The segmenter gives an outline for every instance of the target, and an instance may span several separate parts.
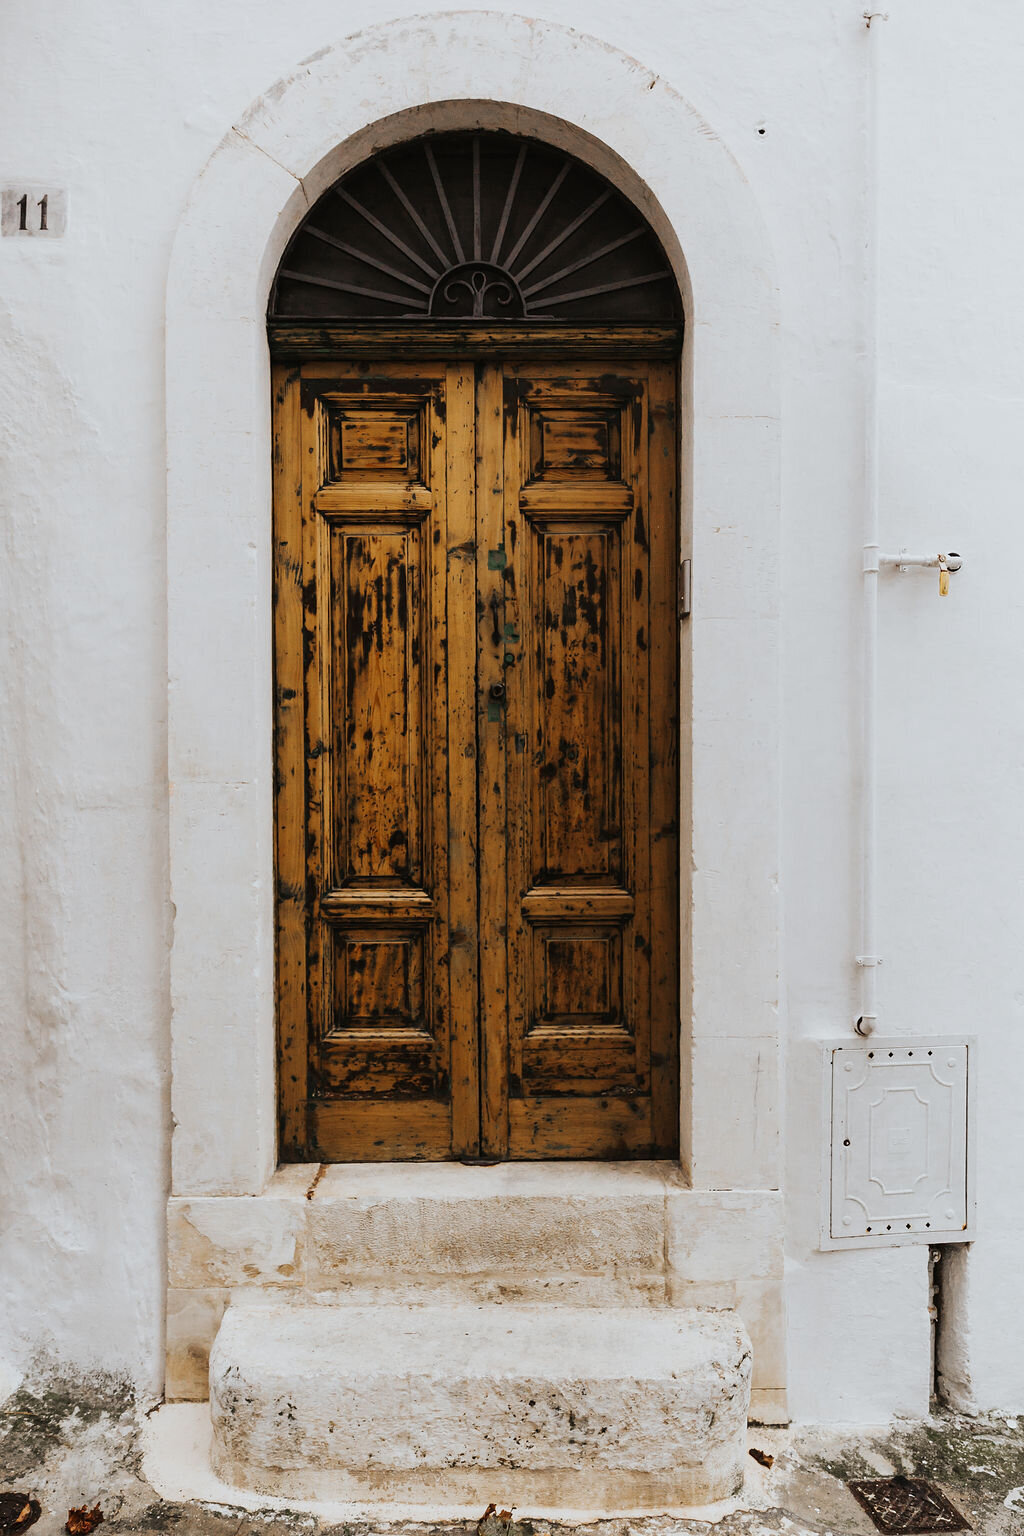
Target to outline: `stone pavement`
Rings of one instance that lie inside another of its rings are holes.
[[[490,1520],[482,1536],[564,1536],[580,1528],[589,1536],[821,1536],[871,1536],[875,1528],[845,1487],[846,1480],[903,1473],[935,1480],[977,1531],[989,1536],[1024,1536],[1024,1417],[988,1416],[972,1419],[938,1410],[932,1418],[873,1431],[810,1428],[750,1430],[750,1445],[774,1459],[770,1469],[750,1460],[750,1476],[741,1497],[691,1518],[666,1515],[587,1521],[585,1528],[547,1520],[534,1511],[499,1525]],[[32,1536],[61,1536],[69,1507],[99,1504],[104,1516],[103,1536],[329,1536],[475,1536],[478,1521],[396,1522],[360,1516],[338,1524],[311,1513],[170,1501],[160,1497],[145,1478],[141,1429],[146,1418],[125,1388],[109,1380],[95,1378],[21,1390],[0,1407],[0,1491],[16,1489],[38,1499],[43,1509]]]

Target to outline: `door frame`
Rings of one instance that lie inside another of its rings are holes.
[[[270,82],[195,177],[173,241],[167,289],[169,923],[173,929],[166,1005],[170,1031],[173,1188],[193,1196],[262,1193],[276,1165],[272,877],[269,356],[264,316],[270,283],[291,233],[318,194],[374,149],[431,129],[505,128],[563,146],[600,170],[644,211],[676,272],[688,325],[683,361],[683,551],[694,559],[694,606],[684,650],[683,699],[692,699],[690,735],[681,740],[681,759],[692,762],[693,810],[683,837],[683,907],[691,913],[692,959],[684,956],[682,1167],[696,1189],[772,1189],[780,1183],[779,777],[780,305],[771,244],[755,192],[723,133],[656,73],[606,42],[557,24],[490,12],[398,18],[326,47],[284,80]],[[723,964],[737,933],[745,936],[741,964]]]
[[[308,835],[304,753],[298,751],[307,727],[304,700],[310,685],[305,670],[302,584],[310,575],[299,543],[308,541],[306,495],[303,488],[305,389],[315,389],[317,379],[330,380],[332,365],[338,365],[339,377],[353,378],[354,369],[379,368],[382,387],[393,369],[427,360],[447,383],[444,393],[447,413],[468,411],[474,427],[479,415],[480,363],[500,366],[510,359],[578,372],[590,357],[624,372],[639,365],[658,364],[645,391],[644,419],[652,412],[649,429],[651,444],[666,442],[666,403],[671,399],[671,483],[652,457],[651,474],[671,519],[672,528],[656,527],[648,506],[648,533],[653,561],[658,564],[679,547],[680,411],[679,365],[682,341],[682,326],[587,326],[522,324],[498,326],[465,321],[449,324],[391,325],[373,321],[353,326],[315,326],[293,322],[270,323],[275,411],[274,458],[274,659],[276,970],[279,1154],[282,1161],[304,1161],[318,1138],[308,1119],[311,1108],[307,1080],[308,1034],[311,1004],[307,1000],[309,922],[306,869]],[[469,1009],[470,1024],[457,1008],[454,985],[449,1003],[452,1084],[472,1067],[479,1078],[481,1124],[477,1127],[483,1157],[511,1155],[496,1149],[509,1141],[509,1104],[494,1053],[487,1044],[504,1030],[488,1031],[486,1018]],[[661,1068],[668,1075],[660,1093],[650,1088],[652,1130],[657,1146],[679,1145],[679,1043],[676,1039],[673,1058]],[[374,1100],[344,1100],[324,1106],[328,1121],[347,1119],[354,1123],[344,1139],[369,1148],[383,1121]],[[679,594],[673,581],[667,612],[671,633],[648,637],[652,657],[676,646],[674,715],[681,721],[683,701],[677,605]],[[472,474],[468,505],[453,484],[446,495],[445,519],[455,516],[461,530],[454,542],[481,539]],[[662,875],[677,885],[681,877],[679,828],[688,824],[685,775],[677,758],[674,791],[675,851],[672,870],[662,869]],[[453,1160],[473,1153],[453,1095],[451,1145],[445,1156]],[[436,1115],[428,1113],[422,1134],[428,1137],[418,1151],[414,1134],[406,1157],[437,1157],[429,1147]],[[446,922],[477,934],[476,900],[484,897],[475,877],[473,917],[449,913]],[[675,904],[679,954],[688,952],[687,913]],[[467,370],[477,370],[477,384],[468,397],[456,386]],[[477,555],[477,580],[488,580],[483,540]],[[461,751],[444,754],[453,774],[464,768]],[[479,740],[476,760],[481,776],[488,776],[483,738]],[[476,952],[464,977],[476,997]],[[453,881],[439,900],[442,915],[455,898]],[[472,802],[480,808],[476,766],[470,770]],[[682,977],[678,960],[675,967],[676,1018]],[[425,400],[434,396],[425,373],[421,382]],[[466,706],[474,718],[479,713],[474,691]],[[445,449],[447,477],[454,478],[450,449]],[[295,364],[314,363],[312,373],[301,374]],[[313,801],[326,807],[326,793],[313,793]],[[500,904],[504,908],[504,864],[502,860]],[[498,478],[506,475],[502,445]],[[673,1108],[669,1111],[664,1090],[667,1084]],[[451,961],[461,964],[463,957],[455,950]],[[582,1112],[589,1101],[572,1101]],[[424,1112],[440,1107],[425,1101]],[[476,648],[476,635],[463,637]],[[493,533],[492,541],[502,542],[503,534]],[[655,985],[652,997],[665,987]]]

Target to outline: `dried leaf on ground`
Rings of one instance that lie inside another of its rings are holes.
[[[769,1469],[773,1466],[774,1460],[774,1456],[757,1448],[750,1448],[749,1455],[759,1464]]]
[[[69,1509],[65,1529],[69,1536],[89,1536],[103,1521],[104,1517],[98,1503],[92,1510],[86,1505],[77,1508]]]
[[[519,1522],[514,1520],[514,1508],[499,1510],[494,1503],[490,1503],[477,1526],[477,1536],[534,1536],[534,1527],[530,1521]]]
[[[25,1494],[15,1491],[0,1493],[0,1536],[19,1536],[38,1520],[42,1509],[39,1502]]]

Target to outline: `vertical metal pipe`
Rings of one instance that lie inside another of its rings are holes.
[[[878,83],[880,22],[887,19],[885,13],[866,11],[867,43],[865,107],[865,180],[864,203],[865,236],[864,303],[864,429],[863,452],[864,496],[863,555],[863,674],[861,878],[861,948],[856,960],[860,968],[860,1016],[855,1027],[861,1035],[871,1035],[877,1024],[877,821],[877,742],[879,489],[878,339],[879,265],[878,213],[879,165]]]
[[[865,541],[863,556],[863,600],[862,613],[863,637],[862,815],[861,886],[861,949],[856,958],[860,969],[860,1015],[856,1024],[857,1033],[867,1036],[873,1032],[877,1024],[877,967],[878,963],[876,925],[877,849],[877,649],[878,627],[878,537],[873,541]],[[865,522],[871,515],[877,519],[877,503],[869,496]]]

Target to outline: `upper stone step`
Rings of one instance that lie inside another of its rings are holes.
[[[229,1483],[285,1498],[520,1506],[607,1511],[700,1505],[728,1496],[742,1484],[750,1371],[750,1343],[735,1313],[704,1310],[484,1305],[406,1307],[325,1302],[304,1305],[234,1303],[225,1315],[209,1361],[214,1468]]]
[[[452,1281],[496,1277],[518,1286],[516,1299],[544,1302],[561,1298],[540,1293],[540,1287],[588,1277],[596,1297],[613,1306],[645,1293],[664,1300],[665,1207],[667,1190],[683,1186],[677,1164],[662,1163],[524,1163],[475,1168],[442,1163],[394,1165],[333,1165],[320,1178],[309,1214],[311,1289],[327,1288],[357,1277],[362,1281],[399,1275],[443,1285]],[[604,1297],[592,1282],[603,1280]]]

